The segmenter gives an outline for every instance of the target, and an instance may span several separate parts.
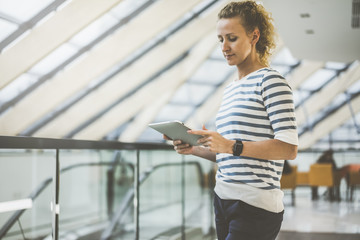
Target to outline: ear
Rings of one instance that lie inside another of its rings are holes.
[[[252,34],[252,44],[256,45],[256,44],[259,40],[260,36],[260,32],[258,28],[256,27]]]

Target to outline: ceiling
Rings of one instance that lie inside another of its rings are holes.
[[[97,140],[102,139],[129,142],[163,142],[161,135],[147,127],[148,123],[178,119],[197,129],[204,123],[208,128],[215,130],[214,121],[224,87],[236,77],[234,68],[227,66],[218,46],[215,29],[217,11],[228,1],[210,0],[74,0],[70,1],[60,0],[0,0],[0,135],[85,139]],[[360,1],[354,0],[263,0],[263,5],[271,11],[280,37],[271,65],[286,77],[294,92],[300,144],[300,149],[328,148],[343,149],[360,149],[360,15],[352,9],[359,9]]]
[[[273,15],[280,34],[286,45],[290,49],[293,56],[298,59],[309,59],[323,61],[333,61],[349,63],[359,59],[360,53],[360,4],[358,0],[305,0],[301,1],[297,0],[265,0],[266,5]],[[352,13],[357,9],[357,14]]]

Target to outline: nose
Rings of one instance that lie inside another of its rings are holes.
[[[221,48],[223,52],[226,52],[230,50],[230,48],[228,43],[225,39],[221,44]]]

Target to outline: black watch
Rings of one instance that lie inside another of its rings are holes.
[[[243,145],[242,141],[238,140],[237,139],[233,146],[233,155],[236,156],[240,156],[243,150]]]

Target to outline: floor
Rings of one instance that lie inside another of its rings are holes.
[[[318,189],[322,192],[319,199],[314,201],[310,199],[311,194],[310,189],[306,187],[301,187],[296,189],[296,202],[295,206],[291,206],[291,196],[286,194],[284,198],[285,208],[284,220],[282,226],[282,231],[309,232],[332,233],[353,233],[360,234],[360,188],[356,191],[352,202],[345,200],[346,192],[341,192],[342,201],[338,202],[337,201],[331,202],[326,198],[326,189]]]
[[[280,233],[277,240],[360,240],[360,189],[357,189],[354,196],[354,201],[350,202],[345,200],[345,192],[342,192],[342,201],[338,202],[330,202],[325,195],[326,189],[319,188],[320,199],[315,201],[311,200],[311,192],[309,188],[305,187],[300,187],[296,189],[296,201],[295,206],[291,206],[291,197],[290,193],[285,192],[284,200],[285,208],[284,219]],[[177,215],[181,210],[181,205],[173,205],[156,210],[156,215],[152,212],[142,214],[140,218],[140,240],[158,240],[181,239],[181,229],[177,226],[181,225],[181,218]],[[213,217],[210,208],[211,204],[208,199],[204,204],[198,207],[200,211],[194,211],[197,213],[187,218],[187,224],[192,227],[186,229],[186,239],[216,240],[216,236],[211,234],[206,237],[202,237],[205,232],[209,233],[209,229],[203,226],[209,226],[209,222]],[[134,239],[135,237],[133,229],[134,225],[129,225],[130,229],[124,234],[115,239],[121,240]],[[186,209],[191,213],[194,209]]]
[[[284,197],[285,208],[284,219],[280,233],[277,240],[285,240],[290,239],[295,240],[299,240],[303,239],[308,240],[347,240],[360,239],[360,188],[355,193],[353,202],[346,201],[345,197],[346,193],[342,191],[342,201],[338,202],[337,201],[331,202],[326,198],[326,188],[319,188],[320,199],[315,201],[311,200],[311,190],[307,187],[299,187],[296,191],[296,202],[295,206],[291,206],[291,195],[286,193]],[[186,239],[198,239],[215,240],[215,236],[205,238],[200,236],[194,237],[187,235]],[[166,234],[154,239],[182,239],[178,238],[166,237]],[[146,239],[146,228],[143,224],[144,230],[141,235],[143,238],[139,239]],[[213,217],[209,215],[201,219],[208,219]],[[152,217],[151,224],[154,224],[154,218]],[[200,229],[193,229],[194,233]],[[170,213],[169,208],[165,212]]]

